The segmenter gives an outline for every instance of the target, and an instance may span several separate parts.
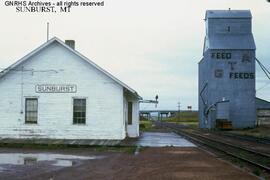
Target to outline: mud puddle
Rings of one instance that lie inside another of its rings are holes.
[[[20,166],[26,166],[35,165],[41,162],[50,162],[48,163],[52,166],[66,167],[70,167],[74,165],[76,161],[100,159],[104,158],[104,156],[80,156],[70,155],[60,154],[40,153],[0,153],[0,172],[3,172],[7,170],[7,166],[13,166],[11,165]]]

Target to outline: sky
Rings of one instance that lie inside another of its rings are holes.
[[[207,9],[250,9],[253,16],[253,33],[257,48],[257,58],[270,70],[270,56],[269,52],[270,42],[270,3],[264,0],[160,0],[105,0],[105,7],[72,7],[71,13],[16,13],[14,7],[8,7],[4,5],[5,0],[0,2],[0,36],[1,40],[0,49],[0,68],[5,68],[19,59],[46,41],[46,23],[50,22],[50,38],[55,36],[63,40],[73,38],[76,42],[76,50],[84,55],[134,89],[145,99],[150,100],[158,93],[159,101],[157,109],[177,110],[177,102],[181,102],[181,109],[187,109],[187,106],[192,106],[195,111],[198,107],[198,63],[202,57],[202,51],[205,32],[204,16]],[[270,101],[270,83],[257,64],[256,73],[256,81],[257,97],[263,98]],[[140,104],[140,110],[155,109],[154,104]]]

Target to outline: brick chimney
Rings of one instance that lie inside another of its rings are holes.
[[[75,41],[73,40],[65,40],[65,44],[72,48],[73,49],[75,49]]]

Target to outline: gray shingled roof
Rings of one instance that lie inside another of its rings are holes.
[[[206,13],[206,19],[209,18],[252,18],[252,16],[250,10],[207,10]]]
[[[236,35],[228,34],[230,35],[222,34],[218,34],[220,35],[209,36],[207,40],[208,42],[207,44],[209,49],[244,49],[255,50],[256,48],[255,42],[252,34],[234,34]]]
[[[270,107],[270,102],[267,101],[263,99],[256,97],[255,101],[256,103],[256,108],[259,109],[269,109]]]

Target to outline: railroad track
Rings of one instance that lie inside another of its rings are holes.
[[[193,129],[190,129],[187,131],[191,132],[206,136],[211,138],[214,139],[216,138],[223,142],[228,142],[231,144],[237,145],[239,147],[243,149],[253,150],[262,154],[266,154],[266,155],[270,156],[270,144],[265,141],[266,140],[261,141],[257,140],[260,138],[252,138],[248,137],[246,138],[242,135],[237,135],[232,134],[222,131],[209,131]],[[187,129],[186,127],[184,130]]]
[[[168,128],[181,135],[185,137],[198,144],[201,144],[210,148],[221,152],[225,154],[233,157],[259,168],[264,170],[269,173],[270,173],[270,154],[267,154],[263,153],[250,149],[226,142],[220,141],[218,139],[214,139],[209,137],[207,137],[198,133],[190,132],[188,132],[179,127],[176,126],[176,124],[166,123],[159,123],[157,124],[167,128]]]
[[[215,134],[224,136],[236,138],[242,140],[250,141],[259,143],[264,144],[270,145],[270,139],[264,138],[260,138],[249,136],[234,134],[232,134],[224,132],[220,133],[216,132],[213,133]]]

